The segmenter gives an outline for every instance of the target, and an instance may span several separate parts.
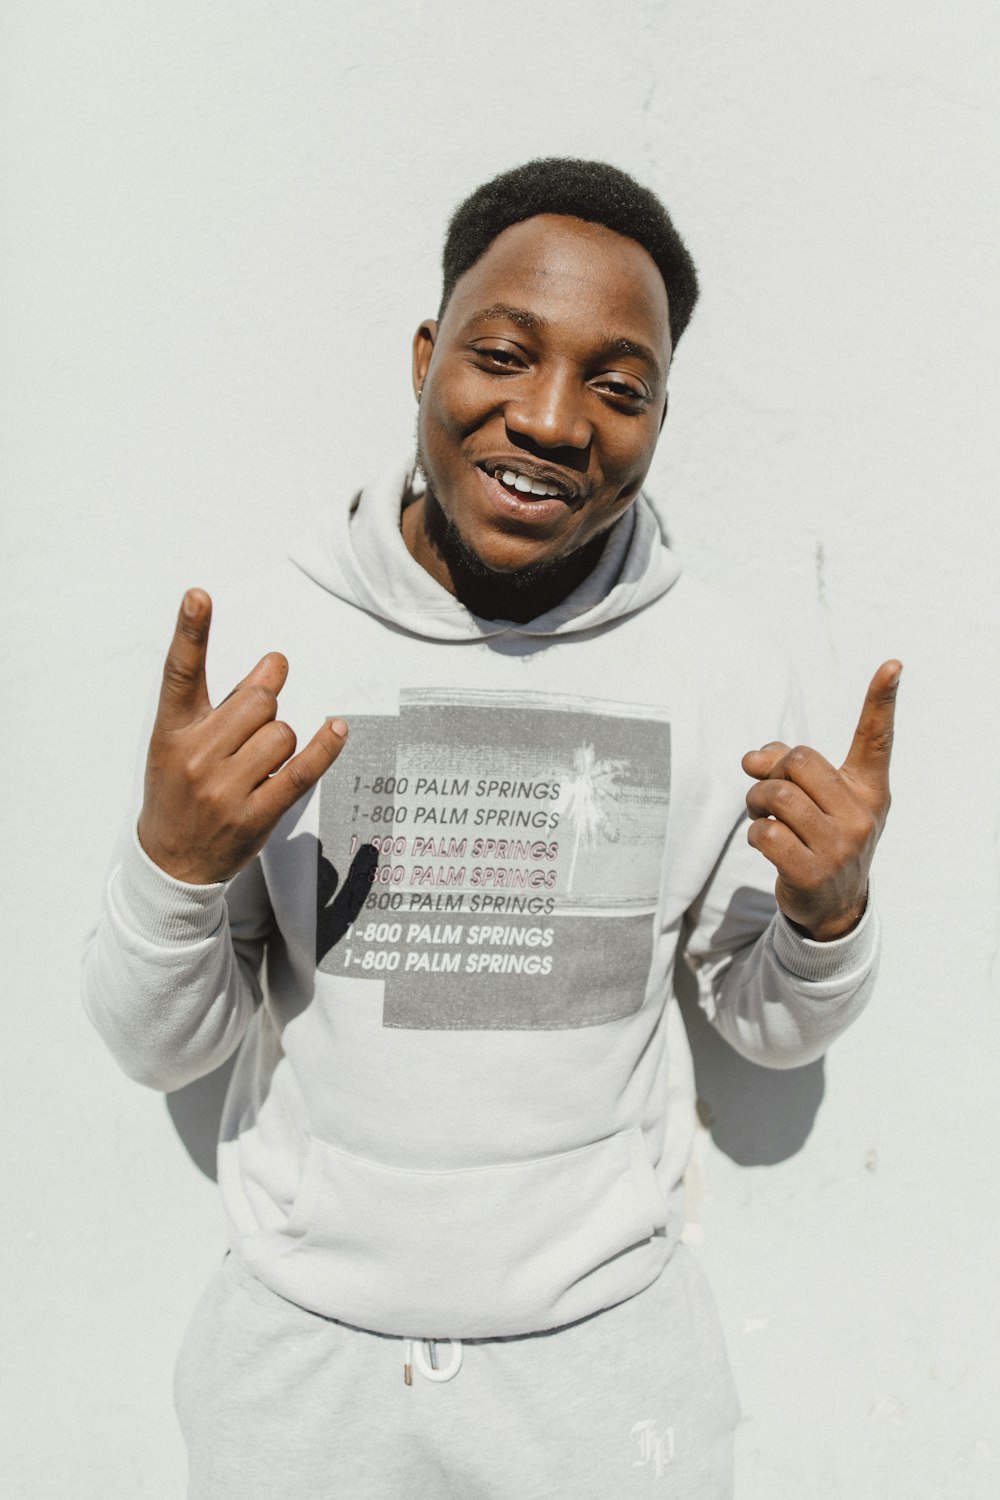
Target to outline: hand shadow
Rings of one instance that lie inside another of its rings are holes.
[[[318,857],[317,894],[316,960],[319,966],[324,957],[343,937],[360,913],[373,888],[374,875],[379,863],[379,852],[370,844],[362,844],[355,854],[345,879],[341,885],[338,871],[323,853],[321,842],[317,841]]]

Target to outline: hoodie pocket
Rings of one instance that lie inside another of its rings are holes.
[[[623,1299],[649,1284],[665,1261],[667,1212],[639,1127],[558,1155],[505,1164],[440,1171],[403,1169],[351,1154],[312,1138],[300,1187],[284,1232],[282,1247],[267,1269],[266,1278],[278,1291],[341,1320],[381,1331],[427,1337],[493,1337],[557,1326]]]

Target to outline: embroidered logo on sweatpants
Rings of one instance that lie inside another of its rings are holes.
[[[638,1443],[639,1456],[633,1460],[633,1467],[649,1467],[652,1475],[658,1478],[663,1476],[667,1467],[675,1456],[674,1428],[668,1427],[658,1432],[654,1421],[650,1420],[635,1423],[630,1430],[630,1437]]]

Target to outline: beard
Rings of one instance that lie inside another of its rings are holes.
[[[429,541],[446,564],[462,596],[462,580],[472,585],[508,592],[513,596],[526,595],[554,583],[567,574],[567,564],[574,569],[579,567],[580,557],[558,557],[507,569],[496,569],[487,564],[461,534],[457,525],[445,513],[431,487],[418,438],[416,468],[426,487],[424,498],[424,528]],[[606,538],[602,535],[586,545],[583,551],[591,556],[600,555]]]

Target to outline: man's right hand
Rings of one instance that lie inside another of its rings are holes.
[[[288,662],[278,653],[268,653],[218,707],[213,709],[208,697],[205,668],[212,602],[205,592],[193,588],[185,595],[164,669],[158,708],[148,752],[143,805],[138,824],[138,838],[147,855],[168,874],[187,883],[206,884],[230,880],[260,851],[281,816],[314,785],[337,758],[346,740],[347,726],[340,718],[327,722],[297,756],[296,737],[290,726],[277,720],[277,695],[287,678]]]

